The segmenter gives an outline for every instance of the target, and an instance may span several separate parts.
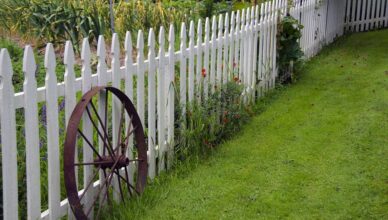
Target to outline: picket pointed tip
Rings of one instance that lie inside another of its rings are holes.
[[[64,58],[64,64],[68,66],[72,66],[74,63],[74,57],[75,57],[72,43],[70,42],[72,41],[66,41],[65,47]]]
[[[264,17],[264,7],[265,7],[263,3],[261,3],[260,6],[260,17],[262,21]]]
[[[212,29],[213,33],[216,31],[217,27],[217,23],[216,16],[213,16],[212,23]]]
[[[126,34],[125,39],[125,43],[124,47],[126,52],[128,53],[128,52],[132,51],[132,39],[130,31],[127,31]]]
[[[235,22],[235,14],[234,10],[231,14],[231,23],[234,24]]]
[[[221,14],[219,15],[218,26],[220,30],[222,29],[223,21],[223,15]]]
[[[117,57],[117,59],[120,54],[120,47],[119,38],[117,33],[113,33],[112,37],[111,54],[114,56],[112,57]]]
[[[81,60],[84,63],[86,63],[90,61],[90,55],[91,55],[89,42],[88,38],[84,38],[82,43]]]
[[[36,70],[36,64],[34,56],[34,53],[32,47],[29,45],[27,45],[24,50],[23,65],[23,72],[25,73],[26,77],[31,77]]]
[[[158,42],[159,40],[159,45],[163,45],[164,47],[165,43],[165,31],[163,26],[161,26],[159,31]],[[162,46],[159,47],[162,48]]]
[[[186,37],[186,25],[183,21],[181,27],[181,34],[180,35],[181,39],[185,39]]]
[[[144,47],[144,38],[143,33],[140,29],[138,32],[137,42],[137,46],[138,50],[141,50],[142,51]]]
[[[1,50],[0,55],[0,74],[1,78],[0,79],[0,84],[3,80],[9,82],[12,80],[12,76],[13,74],[11,61],[10,56],[7,49],[5,49],[5,48]]]
[[[175,37],[175,32],[174,25],[172,24],[170,24],[169,31],[169,41],[170,43],[174,41]]]
[[[190,38],[194,38],[194,31],[195,33],[194,28],[194,23],[192,20],[190,23],[189,36]]]
[[[227,12],[225,15],[225,27],[229,27],[229,15]]]
[[[49,72],[53,72],[55,68],[56,64],[56,60],[55,55],[54,48],[52,43],[48,43],[46,47],[45,56],[45,67]]]
[[[105,40],[103,36],[104,35],[100,35],[98,39],[97,50],[97,57],[101,59],[104,59],[106,55]]]
[[[256,5],[255,10],[255,15],[257,19],[259,15],[259,7],[260,6]]]
[[[236,23],[239,24],[240,22],[241,17],[240,12],[240,10],[238,10],[236,16]]]
[[[210,21],[208,17],[205,19],[205,32],[208,33],[210,29]]]
[[[198,38],[201,38],[200,34],[201,36],[202,34],[202,21],[200,18],[198,21],[197,34],[198,32]]]
[[[155,44],[155,34],[153,28],[150,28],[148,38],[148,45],[150,48],[154,48]]]

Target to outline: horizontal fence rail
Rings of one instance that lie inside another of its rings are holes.
[[[2,48],[0,55],[0,105],[3,197],[3,219],[17,219],[19,214],[18,208],[20,189],[17,176],[19,172],[17,159],[19,146],[25,146],[26,186],[22,186],[26,191],[27,219],[57,219],[67,216],[73,219],[67,199],[63,197],[64,186],[61,177],[61,161],[64,135],[64,130],[79,97],[94,86],[111,85],[121,89],[135,104],[141,121],[147,130],[149,174],[151,180],[161,172],[171,167],[171,160],[174,156],[174,136],[175,110],[177,105],[181,106],[184,116],[191,101],[201,102],[229,81],[237,81],[244,85],[243,97],[246,103],[252,103],[270,89],[274,88],[278,73],[277,60],[277,43],[278,25],[288,13],[304,26],[299,44],[307,59],[314,56],[324,47],[347,30],[356,31],[364,31],[387,26],[387,0],[364,0],[296,0],[291,4],[285,0],[275,0],[229,14],[223,14],[188,24],[182,23],[179,34],[171,25],[168,31],[161,27],[156,34],[154,29],[148,31],[148,39],[144,39],[144,33],[139,30],[135,45],[130,32],[126,34],[125,41],[120,44],[117,34],[113,34],[109,53],[103,36],[99,36],[96,53],[93,54],[87,38],[82,43],[80,62],[76,62],[76,58],[70,41],[66,42],[63,62],[65,67],[63,83],[58,81],[56,72],[57,60],[52,43],[46,45],[44,66],[46,74],[44,86],[37,88],[36,74],[37,65],[31,46],[25,46],[23,62],[24,83],[22,91],[15,93],[12,81],[13,69],[8,51]],[[113,101],[112,125],[117,125],[116,108]],[[91,172],[85,169],[83,173],[84,182],[90,179]],[[76,63],[80,63],[81,77],[76,77]],[[87,205],[96,196],[92,193],[83,202]],[[84,157],[90,156],[84,142],[83,153]],[[91,129],[91,125],[86,123],[82,125],[86,132]],[[97,65],[93,66],[91,62],[93,56],[97,57]],[[23,125],[17,125],[17,117],[22,117]],[[99,188],[101,179],[93,184],[93,188]],[[47,188],[41,188],[41,181],[47,181]],[[43,198],[41,189],[47,190],[47,198]],[[42,154],[47,168],[43,173]],[[117,131],[113,129],[112,137],[116,137]],[[179,43],[179,49],[175,50],[175,44]],[[134,174],[132,166],[131,179]]]

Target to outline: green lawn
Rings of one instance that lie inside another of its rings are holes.
[[[142,197],[112,210],[106,217],[110,219],[283,219],[388,219],[388,31],[381,31],[353,35],[337,42],[308,63],[298,82],[285,88],[279,89],[259,104],[261,113],[254,117],[235,138],[223,144],[211,155],[197,163],[186,163],[176,170],[163,176],[150,185]]]

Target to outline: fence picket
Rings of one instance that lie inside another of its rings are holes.
[[[201,90],[202,88],[201,83],[203,68],[203,57],[202,38],[202,20],[200,19],[198,20],[197,33],[197,52],[196,57],[197,55],[196,62],[196,75],[195,86],[196,84],[195,91],[195,98],[197,99],[198,103],[201,103]]]
[[[204,53],[204,64],[202,77],[203,79],[203,87],[204,99],[206,100],[208,96],[209,88],[209,78],[210,73],[209,64],[209,53],[210,47],[209,49],[210,33],[210,23],[209,18],[206,18],[205,23],[205,31],[204,46],[205,44]]]
[[[29,45],[25,47],[23,61],[23,70],[25,78],[23,86],[23,90],[25,94],[25,119],[26,159],[27,181],[27,214],[30,219],[38,219],[40,216],[41,203],[40,194],[40,157],[39,134],[37,99],[37,84],[35,74],[37,72],[37,68],[32,47]]]
[[[98,61],[97,68],[98,86],[106,86],[108,81],[106,61],[105,62],[106,54],[105,39],[101,34],[98,39],[97,48],[97,59]],[[105,109],[105,107],[108,103],[107,97],[107,93],[101,93],[98,99],[98,104],[97,111],[99,115],[103,115],[108,114]],[[101,155],[105,155],[104,148],[104,141],[100,136],[98,139],[99,150],[99,154]],[[99,177],[100,182],[104,182],[105,180],[104,172],[100,170]],[[106,118],[104,116],[104,127],[108,127],[108,122]],[[99,186],[103,188],[101,194],[105,193],[106,188],[103,184],[103,186]],[[99,123],[98,128],[100,130],[102,130],[102,127]],[[101,195],[100,198],[100,202],[103,202],[103,199]]]
[[[156,133],[156,96],[156,80],[155,82],[156,77],[155,72],[156,72],[155,59],[155,35],[152,27],[149,32],[148,39],[148,58],[149,62],[148,79],[148,147],[149,153],[148,157],[149,163],[149,176],[152,180],[156,174],[156,159],[157,153],[155,148],[157,144]],[[161,151],[161,147],[160,142],[158,142],[159,146],[159,151]],[[159,160],[161,160],[161,152],[159,154]],[[159,96],[159,90],[158,92],[158,98]],[[159,87],[160,82],[158,82]],[[160,117],[158,115],[158,120]],[[158,123],[159,125],[159,120]]]
[[[166,83],[165,82],[167,74],[166,70],[165,53],[165,36],[164,29],[165,28],[161,27],[159,33],[159,66],[157,74],[157,116],[158,118],[157,123],[158,135],[159,157],[159,162],[158,171],[165,171],[166,162],[166,158],[165,153],[166,153],[165,124],[165,110],[166,106],[165,99],[165,87]],[[155,46],[152,45],[151,49]],[[155,90],[155,87],[152,88]],[[193,84],[194,87],[194,81]]]
[[[82,94],[84,94],[90,90],[92,86],[91,77],[91,68],[90,64],[91,58],[90,46],[89,45],[88,38],[83,39],[81,56],[82,68],[81,73],[82,71]],[[84,114],[82,118],[82,127],[83,133],[88,140],[93,140],[93,131],[92,124],[87,114]],[[83,162],[85,163],[93,160],[93,153],[92,149],[88,145],[88,144],[84,138],[83,143]],[[83,186],[86,187],[89,182],[92,181],[93,175],[93,169],[89,166],[84,166],[84,182]],[[84,197],[85,198],[84,202],[85,210],[89,210],[92,204],[94,196],[93,192],[87,191]],[[93,219],[93,212],[92,210],[90,215]]]
[[[0,53],[0,110],[1,127],[2,147],[2,162],[3,204],[3,215],[4,219],[18,219],[18,191],[17,168],[17,155],[16,132],[16,127],[14,103],[14,89],[12,83],[12,79],[13,73],[11,61],[8,51],[6,49],[2,49]]]
[[[195,78],[194,65],[194,57],[195,59],[194,48],[195,41],[194,36],[194,22],[192,21],[190,22],[189,33],[189,52],[188,57],[189,61],[188,74],[188,99],[189,103],[192,103],[194,99],[194,82]]]
[[[58,113],[58,106],[57,83],[57,79],[55,71],[56,63],[54,49],[52,44],[48,44],[46,48],[45,57],[46,79],[45,78],[46,95],[47,139],[48,168],[49,201],[49,213],[50,219],[56,219],[61,217],[60,208],[60,178],[59,171],[60,167],[59,160],[59,136]]]
[[[175,43],[175,35],[174,26],[170,24],[169,37],[169,65],[168,72],[169,70],[168,93],[168,99],[167,103],[168,109],[168,145],[169,147],[168,152],[168,156],[167,167],[169,168],[172,166],[174,154],[174,136],[175,118],[175,114],[174,116],[175,110],[175,47],[174,49]]]
[[[224,34],[224,44],[221,50],[223,49],[224,55],[223,54],[222,69],[222,83],[225,84],[227,83],[228,79],[228,68],[229,50],[230,39],[229,30],[229,15],[227,12],[225,15]]]
[[[216,79],[215,86],[220,89],[221,88],[222,78],[222,65],[223,67],[222,60],[222,55],[223,39],[223,24],[224,26],[223,18],[222,14],[219,15],[218,26],[218,36],[215,42],[217,42],[217,58],[216,75]]]
[[[136,88],[137,86],[137,92],[136,107],[141,121],[144,126],[145,119],[145,115],[144,90],[145,85],[144,82],[144,74],[145,70],[144,57],[144,40],[143,33],[141,30],[138,32],[137,45],[137,83]]]
[[[233,62],[233,78],[236,77],[238,78],[239,76],[239,58],[240,42],[241,38],[240,31],[240,11],[238,10],[236,15],[235,34],[235,40],[234,42],[235,48]]]
[[[216,71],[216,65],[215,67],[216,61],[216,44],[217,46],[216,39],[217,23],[215,15],[214,17],[213,15],[212,24],[211,45],[211,52],[210,71],[210,90],[212,94],[214,93],[215,89]]]
[[[112,37],[111,48],[111,68],[112,86],[116,88],[121,88],[121,81],[120,58],[120,46],[118,37],[117,33],[113,33]],[[111,100],[112,114],[112,134],[111,132],[113,148],[115,148],[120,144],[119,135],[120,131],[119,130],[121,120],[125,120],[121,118],[121,111],[125,111],[124,110],[121,103],[116,97],[112,96]],[[116,202],[120,203],[120,192],[119,194],[120,188],[119,184],[120,178],[112,178],[112,184],[114,189],[113,192],[113,198]]]
[[[187,64],[186,57],[186,27],[185,23],[182,23],[181,30],[180,41],[181,39],[180,50],[180,102],[182,109],[182,115],[185,119],[186,111],[186,70],[187,72],[186,65]]]
[[[136,69],[133,66],[133,46],[132,41],[131,34],[128,30],[126,33],[125,41],[125,45],[124,49],[125,51],[124,72],[125,90],[124,88],[125,93],[132,102],[134,102],[134,86],[133,88],[134,73]],[[133,149],[133,137],[129,137],[128,142],[128,149],[126,153],[128,158],[131,160],[135,159],[133,157],[132,151]],[[129,166],[128,174],[129,176],[129,181],[133,186],[134,180],[134,178],[135,166],[132,162]],[[125,127],[126,132],[128,131],[128,127],[131,126],[130,123],[131,119],[126,114],[126,129]],[[151,167],[151,163],[149,166],[149,173],[151,168]]]
[[[229,57],[227,63],[228,63],[227,68],[227,80],[229,81],[233,80],[234,62],[234,54],[235,48],[234,50],[235,42],[235,15],[234,10],[231,14],[230,26],[229,43]]]

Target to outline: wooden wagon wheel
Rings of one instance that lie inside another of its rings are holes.
[[[125,198],[133,195],[142,193],[146,184],[147,176],[147,149],[142,125],[139,117],[132,103],[126,95],[118,89],[111,87],[94,87],[82,97],[81,101],[76,106],[72,114],[68,124],[65,142],[64,153],[64,178],[69,204],[74,214],[77,219],[87,219],[91,218],[92,213],[96,211],[98,216],[102,207],[102,204],[106,202],[110,203],[111,198],[115,196],[124,201]],[[122,105],[116,141],[117,145],[113,146],[113,139],[110,135],[113,126],[109,127],[109,111],[108,96],[117,100]],[[80,155],[82,143],[86,143],[86,147],[90,148],[89,159],[85,158],[78,163],[77,159]],[[84,172],[85,168],[88,169],[91,177],[88,183],[84,181],[83,188],[77,179],[81,176],[79,172]],[[83,123],[88,123],[93,131],[86,131],[89,135],[85,134],[83,130]],[[96,105],[98,99],[106,101],[100,106],[97,110]],[[89,200],[88,207],[84,205],[85,197],[89,192]],[[135,147],[128,146],[132,140]]]

